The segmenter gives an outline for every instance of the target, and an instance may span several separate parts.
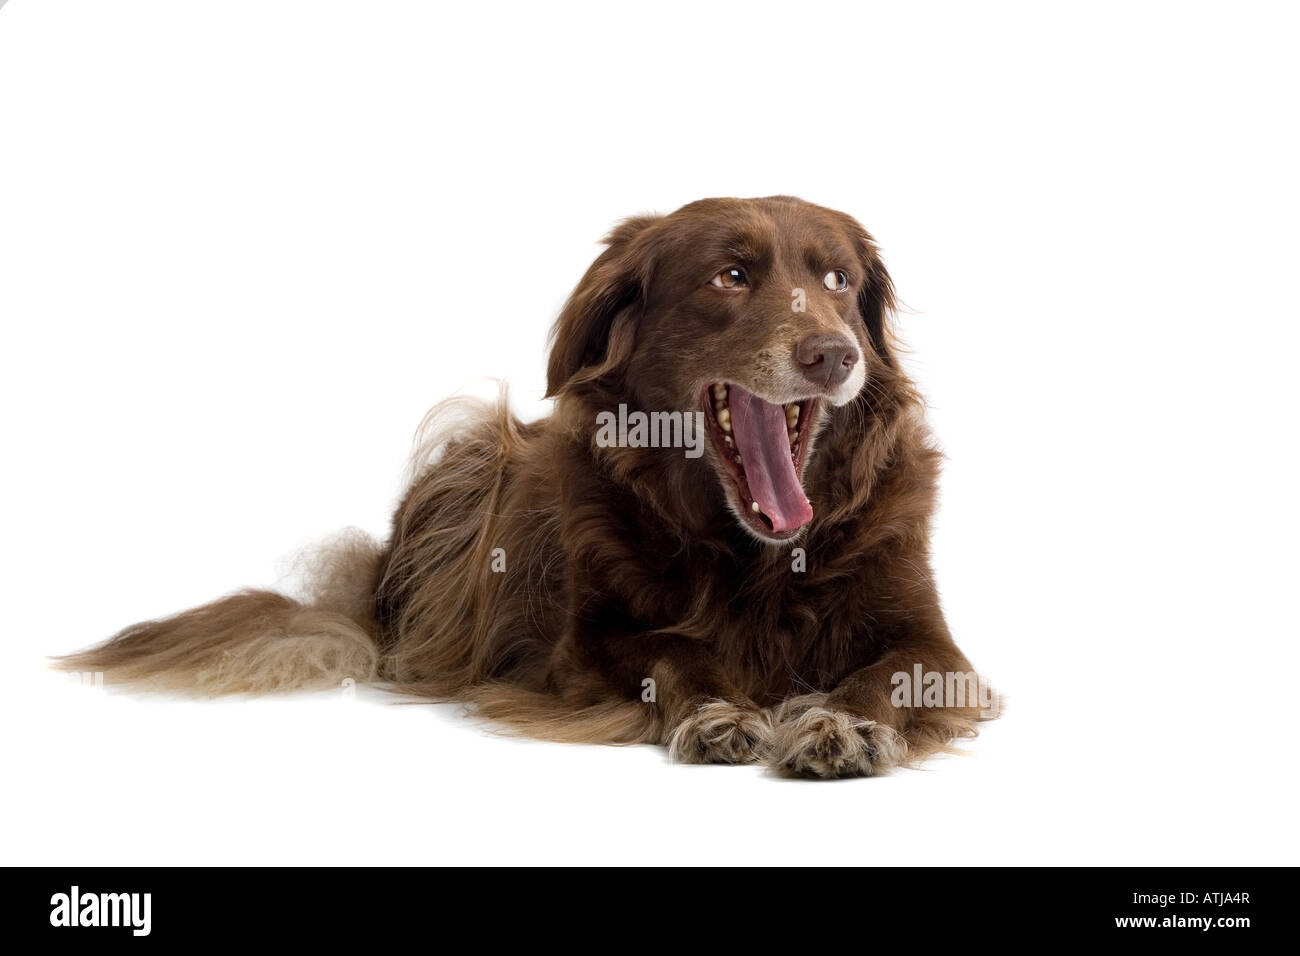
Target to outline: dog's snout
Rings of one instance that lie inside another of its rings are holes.
[[[816,384],[827,387],[838,386],[848,378],[859,358],[858,348],[853,343],[841,335],[822,333],[808,335],[797,344],[795,352],[796,361],[803,375]]]

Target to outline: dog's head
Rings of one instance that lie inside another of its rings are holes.
[[[709,455],[725,501],[743,527],[764,542],[795,538],[813,517],[803,484],[819,428],[833,409],[853,402],[874,378],[895,368],[886,321],[893,306],[893,288],[868,232],[846,215],[786,196],[761,199],[711,199],[692,203],[665,217],[637,217],[624,221],[606,238],[607,246],[575,290],[556,324],[548,370],[548,394],[580,393],[645,411],[703,411],[709,438]]]

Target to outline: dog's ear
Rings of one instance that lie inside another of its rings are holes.
[[[604,241],[607,247],[590,267],[571,295],[552,329],[546,397],[554,397],[567,386],[596,379],[615,368],[631,354],[635,330],[635,321],[645,297],[653,266],[648,242],[644,241],[647,229],[659,216],[636,216],[624,220],[607,235]]]
[[[859,258],[863,272],[862,286],[858,298],[858,308],[874,350],[888,367],[895,368],[896,362],[893,352],[892,316],[897,305],[893,283],[879,256],[877,247],[872,237],[858,226],[857,234]]]

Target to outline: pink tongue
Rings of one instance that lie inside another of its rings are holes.
[[[795,530],[811,520],[813,513],[795,472],[788,438],[785,411],[782,406],[765,402],[735,384],[729,386],[728,398],[733,436],[743,461],[743,466],[750,490],[761,510],[777,531]]]

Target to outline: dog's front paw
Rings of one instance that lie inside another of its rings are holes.
[[[829,778],[875,775],[902,762],[906,755],[906,743],[893,729],[844,711],[831,710],[823,706],[827,695],[806,695],[786,701],[774,710],[770,747],[765,760],[771,768],[784,775]]]
[[[761,756],[771,731],[770,724],[764,712],[717,698],[703,702],[674,728],[667,744],[671,760],[684,763],[720,763],[737,764],[754,762]]]

